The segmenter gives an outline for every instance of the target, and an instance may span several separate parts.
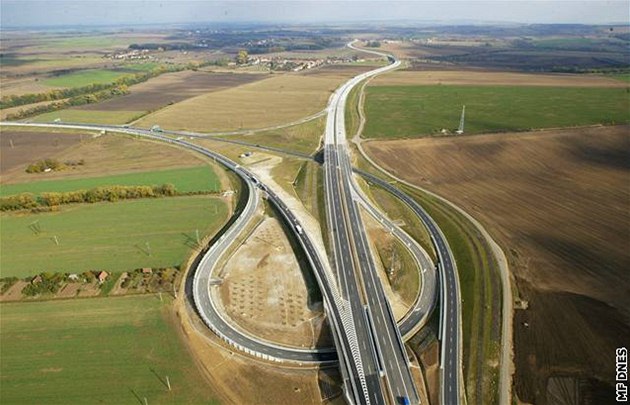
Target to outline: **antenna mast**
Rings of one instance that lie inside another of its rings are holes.
[[[465,105],[463,105],[460,121],[459,127],[457,131],[455,132],[458,134],[463,134],[464,132],[465,111]]]

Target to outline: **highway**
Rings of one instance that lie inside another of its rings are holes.
[[[438,257],[438,272],[440,276],[440,295],[441,309],[439,338],[441,342],[440,380],[441,404],[460,404],[462,395],[461,388],[463,382],[461,356],[462,345],[461,340],[461,303],[456,264],[447,241],[440,229],[428,214],[414,199],[385,181],[371,174],[355,169],[356,172],[369,181],[388,189],[412,209],[425,225],[431,236],[432,242]]]
[[[358,404],[400,403],[404,396],[414,403],[420,402],[411,377],[403,341],[377,274],[358,207],[359,202],[375,217],[379,216],[354,181],[345,136],[345,101],[352,88],[367,77],[396,68],[400,64],[392,56],[371,52],[390,58],[390,65],[359,75],[340,87],[331,97],[329,102],[324,151],[324,159],[327,217],[333,250],[333,276],[326,271],[322,259],[307,235],[298,231],[298,220],[274,193],[254,179],[253,175],[227,158],[191,143],[142,129],[115,126],[84,124],[29,124],[33,126],[49,126],[105,130],[143,136],[186,147],[211,157],[237,173],[248,185],[249,199],[256,194],[255,185],[268,194],[270,201],[279,212],[304,250],[319,283],[338,352],[348,400]],[[441,319],[441,403],[456,404],[460,403],[461,357],[461,316],[458,280],[454,261],[443,234],[423,209],[408,196],[385,182],[384,187],[407,203],[428,227],[437,254],[440,279]],[[212,268],[222,248],[208,250],[195,277],[199,276],[196,289],[201,297],[194,301],[205,322],[220,336],[235,346],[272,360],[292,359],[299,362],[334,361],[335,353],[324,350],[297,350],[263,342],[232,327],[215,310],[208,293]],[[435,277],[431,277],[418,246],[401,230],[389,223],[390,229],[410,248],[422,271],[423,280],[427,276],[413,310],[406,315],[401,325],[402,334],[411,334],[417,325],[425,322],[434,305]],[[227,244],[245,226],[248,216],[256,203],[248,202],[242,214],[224,236]],[[173,131],[168,134],[188,136],[204,135]],[[370,179],[366,173],[359,173],[377,184],[379,179]],[[234,139],[233,143],[247,144]],[[201,295],[209,297],[206,302]]]
[[[346,145],[345,120],[346,99],[352,88],[366,78],[395,68],[401,63],[389,57],[392,63],[387,66],[356,76],[338,89],[331,97],[325,135],[324,162],[327,217],[334,260],[334,264],[343,295],[350,301],[356,334],[359,338],[360,349],[365,375],[361,376],[371,389],[370,403],[400,403],[406,401],[413,404],[420,402],[412,377],[404,344],[375,266],[357,203],[357,189],[354,185],[349,155]]]

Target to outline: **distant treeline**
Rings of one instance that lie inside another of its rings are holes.
[[[366,43],[366,47],[370,47],[377,48],[381,46],[381,42],[374,40],[376,41],[369,41]]]
[[[0,211],[35,210],[41,207],[55,207],[63,204],[80,203],[93,203],[106,201],[113,202],[120,200],[163,197],[180,195],[173,184],[167,183],[157,186],[119,186],[121,185],[98,187],[87,190],[81,190],[66,192],[45,192],[38,196],[31,193],[24,193],[0,198]]]

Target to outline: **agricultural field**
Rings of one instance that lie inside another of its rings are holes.
[[[483,85],[498,86],[532,86],[537,87],[541,86],[556,87],[577,87],[624,88],[628,86],[609,77],[604,76],[569,74],[537,74],[513,72],[462,70],[427,70],[419,71],[399,70],[387,74],[378,76],[369,82],[371,86],[406,86],[449,85],[468,85],[479,86]]]
[[[35,132],[6,130],[2,129],[0,140],[0,174],[4,175],[10,170],[21,166],[25,166],[33,161],[54,155],[73,146],[80,144],[82,140],[82,135],[78,133],[70,133],[61,135],[53,133]]]
[[[552,87],[435,85],[431,86],[367,86],[365,109],[367,121],[362,135],[367,138],[378,138],[415,137],[440,133],[443,128],[453,133],[458,128],[462,105],[466,105],[465,133],[470,134],[493,132],[521,131],[539,128],[551,128],[600,124],[620,124],[629,122],[630,99],[626,88],[584,88]]]
[[[41,81],[45,85],[55,87],[70,88],[87,86],[91,84],[106,84],[114,82],[117,79],[130,73],[122,70],[89,69],[47,78]]]
[[[2,176],[0,184],[9,184],[89,177],[98,177],[117,174],[199,166],[204,164],[203,158],[188,151],[158,143],[119,134],[111,134],[99,135],[86,130],[75,131],[51,129],[21,128],[2,129],[0,140],[0,172]],[[61,162],[82,160],[84,164],[63,170],[46,173],[25,173],[28,165],[45,158],[55,159]]]
[[[2,402],[6,404],[61,404],[74,403],[131,404],[144,403],[144,397],[151,404],[163,404],[218,403],[215,396],[182,340],[169,299],[165,296],[163,303],[154,295],[117,298],[93,298],[58,301],[1,304],[0,335],[3,350],[0,372],[2,376]],[[171,386],[168,391],[167,375]]]
[[[146,112],[142,111],[118,111],[96,110],[63,109],[42,114],[26,120],[32,122],[38,122],[47,123],[59,119],[64,122],[73,123],[117,124],[122,124],[129,123],[141,117]]]
[[[155,110],[172,103],[176,103],[186,99],[210,92],[237,86],[265,78],[265,75],[253,74],[219,73],[212,73],[200,71],[182,71],[173,73],[167,73],[130,87],[130,94],[96,103],[71,108],[71,110],[84,111],[103,111],[124,113],[128,111],[135,112],[146,112]],[[125,68],[129,68],[136,65],[130,65]]]
[[[145,267],[159,268],[180,265],[195,245],[197,229],[201,237],[215,233],[227,221],[228,207],[224,200],[218,197],[194,196],[131,200],[112,203],[78,204],[61,206],[58,211],[28,215],[3,213],[0,217],[2,232],[0,247],[3,253],[0,262],[3,277],[15,276],[21,278],[44,272],[81,272],[94,269],[120,272]]]
[[[19,77],[11,79],[4,79],[0,80],[0,91],[3,97],[14,95],[18,96],[26,94],[43,93],[50,91],[52,87],[43,84],[39,77],[30,75],[29,77]],[[1,113],[5,113],[7,109],[3,109]],[[19,106],[23,108],[25,106]]]
[[[335,78],[310,76],[291,74],[273,74],[267,79],[234,88],[198,96],[165,108],[138,121],[137,125],[147,127],[157,124],[164,128],[205,132],[263,128],[294,121],[321,111],[326,105],[331,92],[344,80],[340,77]]]
[[[114,175],[71,179],[49,180],[3,185],[0,191],[0,196],[4,196],[28,192],[35,194],[40,194],[44,192],[66,192],[78,190],[85,190],[98,187],[117,185],[128,186],[146,185],[151,186],[172,183],[178,192],[185,193],[201,191],[202,192],[215,192],[220,191],[221,187],[220,181],[216,174],[208,165],[189,168],[183,168],[143,172],[138,172]]]
[[[612,402],[611,352],[624,344],[623,337],[630,333],[625,269],[630,267],[625,235],[630,227],[630,217],[627,210],[630,143],[628,126],[607,127],[574,129],[451,138],[430,138],[402,141],[369,141],[364,146],[369,155],[397,176],[444,196],[481,221],[503,248],[516,282],[515,345],[516,393],[522,401],[533,403],[543,402],[553,394],[547,391],[558,379],[566,378],[581,386],[584,394],[600,403]]]

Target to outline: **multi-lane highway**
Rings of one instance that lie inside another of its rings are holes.
[[[456,266],[452,253],[442,232],[435,222],[421,206],[412,198],[389,183],[371,174],[355,169],[356,172],[369,181],[390,191],[411,208],[422,221],[431,235],[431,239],[438,258],[438,263],[440,278],[440,295],[441,309],[439,338],[441,342],[440,380],[441,404],[460,404],[462,395],[461,388],[462,377],[461,356],[461,314],[459,284]]]
[[[359,190],[354,184],[349,155],[346,145],[345,118],[346,99],[353,88],[364,79],[395,68],[401,63],[389,57],[393,64],[357,76],[340,87],[331,97],[324,144],[324,165],[327,217],[333,249],[334,264],[343,295],[350,301],[356,334],[359,338],[360,359],[363,363],[364,375],[360,376],[368,385],[371,394],[368,400],[372,403],[419,403],[419,398],[412,377],[403,341],[377,272],[357,203]]]
[[[302,350],[274,345],[243,333],[224,319],[214,306],[209,293],[212,270],[223,249],[242,229],[255,210],[257,198],[256,186],[263,190],[294,234],[310,263],[320,286],[338,352],[347,398],[355,404],[418,403],[419,399],[409,368],[403,340],[377,273],[359,210],[359,202],[408,246],[422,270],[423,289],[414,307],[403,320],[401,327],[403,334],[411,334],[419,323],[423,323],[433,307],[435,286],[434,268],[420,258],[426,256],[417,243],[390,222],[371,205],[354,180],[346,143],[345,124],[345,101],[352,88],[366,78],[395,68],[400,64],[391,56],[371,51],[389,59],[392,64],[357,76],[340,87],[330,98],[324,150],[324,164],[328,229],[333,249],[333,274],[327,271],[322,257],[300,225],[297,218],[274,192],[256,180],[252,174],[227,158],[194,144],[142,129],[88,124],[42,124],[38,125],[107,130],[143,136],[179,145],[212,157],[238,174],[247,183],[248,201],[239,218],[205,255],[195,275],[195,304],[205,322],[221,337],[237,347],[272,360],[287,359],[301,362],[334,361],[335,353],[324,350]],[[412,208],[428,227],[439,260],[441,311],[441,403],[456,404],[460,403],[461,355],[461,319],[459,292],[455,263],[445,238],[434,222],[414,200],[391,185],[365,173],[359,174],[382,186],[400,198]],[[177,135],[199,136],[188,132],[171,132]]]

